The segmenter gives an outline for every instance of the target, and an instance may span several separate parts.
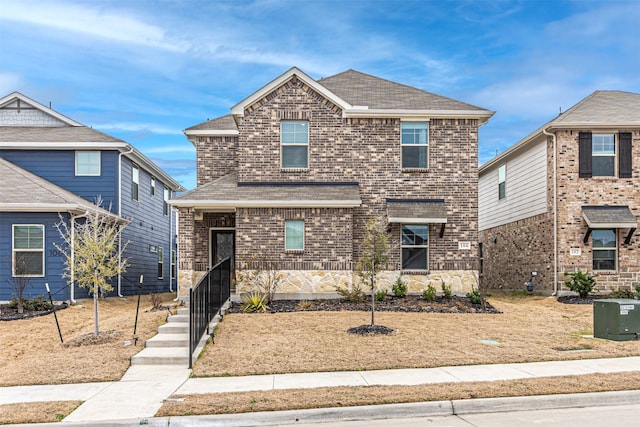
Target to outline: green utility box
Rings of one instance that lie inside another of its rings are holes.
[[[640,339],[640,301],[631,299],[604,299],[593,301],[594,319],[594,337],[607,339],[617,341],[627,341]]]

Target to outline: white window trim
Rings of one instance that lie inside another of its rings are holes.
[[[430,237],[429,228],[429,224],[400,224],[400,266],[402,271],[429,271],[429,245]],[[403,245],[402,240],[402,228],[406,225],[423,225],[427,227],[427,245]],[[420,269],[404,269],[403,267],[404,261],[403,263],[402,250],[405,248],[426,248],[426,267],[424,270]]]
[[[289,220],[285,220],[285,234],[284,239],[285,251],[288,252],[303,252],[305,249],[305,243],[306,225],[304,220],[302,219],[293,219]],[[287,222],[295,222],[302,223],[302,248],[287,248]]]
[[[592,177],[598,178],[603,177],[618,177],[618,155],[619,149],[618,145],[619,137],[616,137],[616,132],[610,131],[612,132],[606,132],[592,133],[592,149],[591,153],[592,159],[595,157],[613,157],[613,168],[612,175],[593,175],[593,166],[592,169]],[[612,136],[614,145],[614,153],[601,153],[593,154],[593,141],[595,136]]]
[[[132,163],[131,176],[131,184],[132,182],[131,192],[132,200],[137,201],[139,201],[140,197],[140,170],[139,166],[135,163]],[[133,187],[133,183],[137,185],[137,193],[135,198],[134,196]],[[134,171],[137,171],[137,178],[136,180],[135,175]]]
[[[91,150],[76,150],[75,152],[74,167],[75,176],[101,176],[101,151]],[[99,158],[98,165],[98,173],[94,174],[82,174],[78,172],[78,153],[97,153]]]
[[[400,158],[401,162],[401,169],[409,171],[412,170],[428,170],[430,165],[430,124],[429,120],[402,120],[400,127],[400,138],[401,154]],[[426,123],[427,127],[427,142],[424,144],[404,144],[402,138],[402,123]],[[421,147],[422,146],[426,147],[426,167],[403,167],[403,152],[402,148],[406,145],[407,146]]]
[[[45,255],[45,228],[43,224],[12,224],[12,234],[11,238],[12,254],[12,277],[44,277],[46,272]],[[15,252],[35,252],[39,250],[35,249],[15,249],[15,227],[19,226],[24,227],[40,227],[42,231],[43,238],[42,239],[42,275],[26,275],[16,276],[15,271]]]
[[[498,200],[505,200],[506,198],[506,184],[507,170],[506,163],[501,165],[500,165],[497,170],[498,174]],[[503,184],[504,182],[504,196],[500,198],[500,185]],[[504,168],[504,176],[502,180],[500,178],[500,170]]]
[[[164,216],[168,216],[170,212],[170,207],[168,203],[170,199],[170,189],[165,185],[163,185],[163,214]]]
[[[176,273],[176,267],[177,255],[175,250],[171,248],[170,255],[170,279],[172,280],[176,278],[175,271]]]
[[[280,123],[280,169],[289,171],[304,170],[309,170],[310,158],[309,142],[310,138],[310,130],[309,121],[303,120],[282,120]],[[283,123],[307,123],[307,143],[283,143],[282,138],[283,133],[282,126]],[[306,167],[298,167],[300,166],[293,167],[283,166],[283,148],[286,146],[302,146],[307,147],[307,152]]]
[[[598,248],[594,247],[593,240],[593,233],[591,234],[592,242],[591,241],[592,257],[591,263],[593,271],[599,271],[603,272],[616,271],[618,270],[618,262],[619,250],[618,246],[619,242],[618,229],[614,228],[610,228],[606,229],[593,229],[596,230],[612,230],[614,233],[616,246],[613,248],[606,247]],[[614,269],[600,269],[596,270],[593,266],[593,260],[594,260],[593,256],[595,252],[600,251],[611,251],[612,249],[614,252]]]
[[[158,280],[160,280],[164,279],[164,251],[163,247],[159,246],[158,247],[158,262],[159,272],[162,273],[158,275]]]
[[[150,192],[151,196],[155,196],[156,192],[156,180],[154,176],[151,176],[150,180],[151,180],[150,186],[151,184],[151,190]]]

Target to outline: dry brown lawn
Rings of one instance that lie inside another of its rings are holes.
[[[64,341],[61,345],[53,314],[24,320],[0,321],[0,386],[47,384],[78,383],[119,380],[130,365],[130,358],[144,348],[145,341],[157,333],[157,327],[166,321],[167,311],[151,311],[150,295],[141,297],[140,309],[136,334],[139,338],[137,345],[124,346],[124,341],[132,339],[135,319],[137,296],[121,298],[116,297],[101,299],[99,303],[99,324],[101,332],[108,332],[109,338],[90,345],[77,345],[81,342],[86,342],[86,335],[93,332],[93,300],[79,300],[77,304],[57,312]],[[175,294],[161,294],[164,304],[176,304],[171,301]]]
[[[56,402],[41,402],[0,405],[0,419],[3,424],[45,423],[51,423],[60,421],[78,407],[83,402],[77,401],[58,401]]]
[[[376,323],[396,329],[396,335],[360,336],[346,333],[346,329],[370,322],[370,314],[365,312],[315,312],[243,314],[227,314],[217,328],[214,345],[208,345],[192,371],[194,376],[227,376],[279,373],[433,367],[472,364],[508,363],[631,356],[640,355],[640,341],[619,342],[582,337],[593,333],[592,305],[571,305],[559,303],[553,298],[538,296],[516,296],[500,295],[489,300],[503,314],[445,314],[384,312],[376,313]],[[481,343],[483,339],[499,341],[498,345]]]
[[[640,371],[632,373],[601,374],[488,382],[450,383],[414,386],[389,386],[345,387],[248,392],[235,393],[174,396],[185,400],[166,402],[155,416],[203,415],[318,408],[369,405],[498,397],[523,396],[640,389]]]

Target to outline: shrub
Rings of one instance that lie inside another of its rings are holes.
[[[593,275],[587,272],[576,271],[578,272],[565,272],[564,275],[569,277],[569,279],[565,281],[565,286],[572,291],[578,293],[581,298],[586,298],[596,285],[595,279],[596,275]]]
[[[24,310],[31,311],[47,311],[52,309],[52,303],[46,300],[43,294],[29,299],[24,299],[23,304]],[[14,297],[8,304],[8,308],[18,308],[18,299]]]
[[[611,297],[615,298],[626,299],[633,299],[635,296],[635,292],[634,292],[630,289],[618,289],[611,294]]]
[[[448,300],[452,298],[452,293],[451,286],[447,285],[444,280],[441,280],[441,285],[443,294],[443,298]]]
[[[402,277],[398,277],[396,281],[392,287],[392,291],[396,297],[403,297],[407,296],[408,288],[406,284],[402,279]]]
[[[354,282],[350,290],[348,287],[344,288],[337,286],[334,288],[338,294],[347,300],[347,301],[357,303],[365,301],[366,295],[362,289],[360,281],[359,283]]]
[[[150,297],[150,301],[154,310],[159,310],[162,303],[162,300],[160,296],[156,294],[151,294]]]
[[[383,301],[385,300],[387,295],[387,291],[383,289],[379,289],[381,290],[376,291],[374,296],[376,301]]]
[[[470,302],[473,304],[481,304],[482,302],[482,297],[478,288],[474,287],[473,287],[472,291],[466,294],[467,298],[469,298]]]
[[[436,289],[433,285],[429,284],[426,289],[424,289],[422,294],[424,299],[427,301],[432,302],[436,300]]]
[[[640,283],[638,283],[635,288],[636,292],[636,294],[639,298],[640,296]]]
[[[263,312],[268,310],[269,308],[266,302],[267,297],[263,294],[258,292],[252,292],[247,294],[242,297],[242,305],[241,307],[244,312]]]
[[[313,303],[311,301],[305,300],[301,300],[298,304],[298,309],[301,310],[307,310],[313,307]]]

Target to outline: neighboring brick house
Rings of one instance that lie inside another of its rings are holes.
[[[597,274],[597,290],[629,289],[640,282],[640,240],[635,233],[640,212],[640,94],[617,91],[596,91],[507,150],[481,167],[479,175],[479,222],[482,265],[482,284],[489,288],[522,289],[534,270],[538,274],[533,279],[536,289],[552,292],[566,291],[564,273],[579,270]]]
[[[227,256],[233,256],[237,270],[251,269],[250,261],[257,259],[275,262],[285,278],[278,292],[304,297],[333,293],[336,285],[351,286],[367,220],[372,217],[385,219],[391,239],[390,261],[379,277],[387,289],[401,273],[412,291],[421,291],[430,280],[439,289],[443,279],[457,292],[468,292],[477,281],[477,187],[478,127],[488,121],[493,112],[410,87],[351,70],[317,81],[294,67],[231,108],[231,114],[190,127],[184,131],[197,150],[197,188],[171,201],[179,210],[179,259],[181,288],[190,288],[212,264]],[[248,283],[238,282],[237,293],[246,292]]]
[[[48,282],[55,298],[60,300],[87,297],[87,290],[66,286],[66,279],[62,277],[64,267],[63,256],[54,245],[63,243],[55,225],[62,217],[66,222],[79,221],[99,195],[102,199],[102,206],[114,215],[131,223],[122,232],[123,241],[129,242],[124,253],[130,267],[113,282],[115,296],[139,293],[139,276],[144,275],[143,293],[175,291],[177,286],[176,223],[177,215],[168,203],[175,191],[183,191],[183,187],[127,142],[87,127],[15,91],[0,100],[0,300],[10,300],[14,292],[12,284],[18,276],[28,276],[31,283],[25,294],[42,295]],[[16,267],[16,260],[29,261],[21,264],[26,272]]]

